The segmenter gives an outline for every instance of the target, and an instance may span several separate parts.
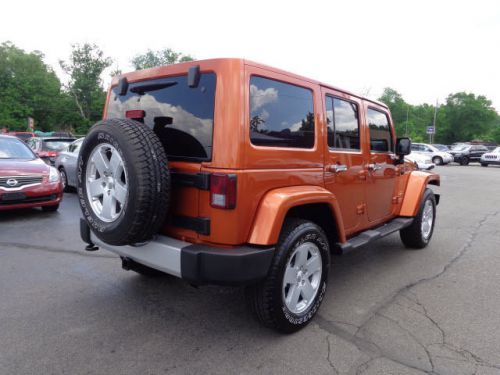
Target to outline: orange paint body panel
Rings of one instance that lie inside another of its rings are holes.
[[[408,165],[395,165],[393,152],[371,152],[370,129],[366,120],[368,109],[375,109],[386,115],[390,125],[391,145],[395,144],[396,136],[388,108],[385,104],[376,102],[295,74],[241,59],[216,59],[189,62],[128,73],[123,75],[131,83],[160,78],[186,75],[190,67],[199,66],[201,73],[214,73],[216,78],[212,152],[211,160],[198,162],[177,160],[169,162],[171,170],[188,174],[203,174],[220,173],[233,175],[236,179],[236,204],[234,209],[223,209],[210,206],[210,190],[181,186],[172,189],[170,215],[210,219],[210,232],[206,234],[172,225],[168,220],[162,232],[166,235],[191,242],[228,247],[245,244],[272,245],[276,243],[285,217],[291,208],[312,203],[323,203],[329,206],[336,226],[328,229],[336,232],[338,240],[342,242],[359,232],[381,224],[397,216],[414,216],[426,185],[431,182],[439,183],[439,175],[416,172]],[[312,94],[314,126],[314,143],[311,148],[275,147],[252,144],[250,137],[250,79],[260,77],[306,89]],[[348,101],[357,107],[359,124],[359,150],[344,151],[329,147],[327,140],[327,120],[325,99],[327,95]],[[113,100],[110,89],[104,113],[106,119],[108,104]],[[339,165],[347,167],[346,171],[338,173],[333,170]],[[118,84],[118,76],[112,80],[112,88]]]

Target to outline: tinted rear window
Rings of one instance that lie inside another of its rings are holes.
[[[313,97],[311,90],[290,84],[260,77],[252,76],[250,82],[250,136],[252,144],[262,146],[267,146],[301,148],[312,148],[314,144],[314,120]]]
[[[130,84],[126,95],[122,96],[117,95],[118,88],[114,86],[108,107],[107,118],[125,118],[128,110],[141,110],[145,111],[144,123],[154,130],[162,142],[169,157],[176,159],[201,160],[211,160],[212,150],[216,79],[214,72],[201,74],[199,86],[191,89],[187,83],[187,75],[139,82]]]

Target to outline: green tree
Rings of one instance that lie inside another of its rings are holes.
[[[64,61],[60,60],[60,66],[69,76],[69,81],[65,88],[67,92],[73,99],[74,104],[80,116],[79,122],[75,126],[79,132],[86,131],[91,124],[101,118],[103,107],[105,102],[106,94],[102,86],[101,75],[106,68],[110,67],[112,63],[112,59],[104,56],[103,52],[97,45],[86,43],[82,45],[78,44],[72,45],[72,51],[68,61]]]
[[[154,51],[149,48],[145,53],[136,55],[131,61],[132,64],[136,70],[146,69],[158,66],[174,64],[181,62],[192,61],[195,59],[189,55],[185,55],[179,52],[174,51],[168,47],[167,49],[159,50]]]
[[[482,95],[477,96],[471,93],[459,92],[448,96],[446,103],[442,108],[444,115],[444,121],[437,129],[438,133],[437,135],[440,140],[449,143],[459,141],[467,141],[475,139],[483,139],[489,135],[494,127],[498,122],[498,115],[492,106],[492,102]]]
[[[13,130],[27,130],[27,117],[34,118],[36,128],[46,131],[53,129],[58,116],[60,93],[60,82],[52,68],[45,64],[43,60],[44,56],[41,52],[35,51],[28,53],[9,42],[5,42],[0,45],[0,126],[6,126]]]

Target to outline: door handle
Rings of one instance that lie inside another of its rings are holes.
[[[338,164],[334,164],[329,166],[329,171],[335,173],[344,172],[348,170],[347,165]]]
[[[368,168],[369,171],[376,171],[382,169],[382,166],[380,164],[374,163],[372,164],[368,164],[367,168]]]

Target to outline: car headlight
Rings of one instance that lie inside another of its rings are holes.
[[[58,182],[60,179],[60,175],[58,170],[54,167],[50,167],[49,178],[49,182],[51,183]]]

